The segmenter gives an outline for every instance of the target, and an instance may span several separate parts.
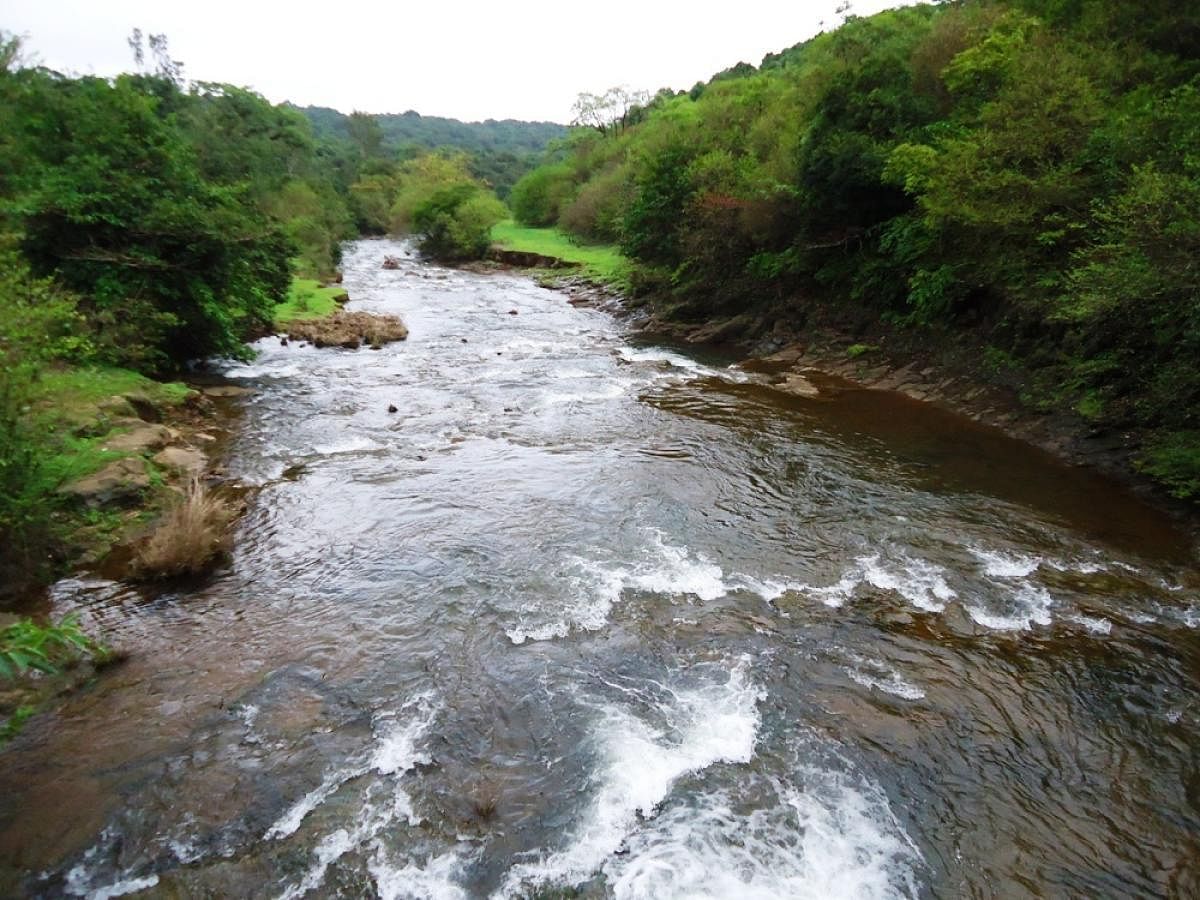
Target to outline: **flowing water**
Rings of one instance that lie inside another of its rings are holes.
[[[618,321],[516,275],[480,275],[422,265],[404,244],[369,240],[349,246],[345,280],[357,308],[400,313],[412,336],[379,352],[312,349],[265,340],[253,364],[228,366],[227,376],[254,389],[226,464],[232,473],[258,486],[229,568],[199,586],[151,595],[97,579],[71,579],[53,589],[56,610],[75,610],[133,657],[27,729],[0,757],[0,866],[14,892],[36,896],[305,897],[1092,897],[1200,894],[1200,583],[1192,547],[1166,520],[1103,480],[1066,467],[1002,435],[901,397],[828,383],[820,400],[780,394],[764,375],[632,340]],[[406,257],[398,272],[379,268],[384,253]]]

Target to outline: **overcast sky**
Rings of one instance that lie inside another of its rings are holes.
[[[126,39],[133,27],[168,36],[172,56],[183,62],[186,78],[250,86],[271,100],[381,113],[407,111],[465,119],[512,118],[567,122],[575,94],[621,84],[635,89],[686,88],[740,61],[758,64],[765,53],[788,47],[835,23],[838,0],[782,2],[743,0],[721,3],[638,0],[597,0],[591,3],[436,0],[378,2],[339,0],[309,4],[222,0],[199,3],[164,0],[5,0],[0,27],[27,37],[26,48],[43,64],[66,73],[112,75],[133,67]],[[853,0],[853,13],[864,15],[901,4],[902,0]]]

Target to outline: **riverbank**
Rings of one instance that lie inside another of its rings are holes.
[[[41,587],[71,571],[94,572],[114,581],[144,581],[209,565],[227,549],[227,532],[243,507],[244,488],[229,479],[220,461],[237,427],[242,399],[252,391],[200,373],[184,381],[160,382],[127,369],[61,365],[44,370],[35,380],[26,417],[38,442],[31,450],[37,461],[35,483],[28,485],[31,527],[40,533],[28,535],[30,554],[0,580],[0,630],[31,620],[35,643],[57,630]],[[16,733],[25,718],[91,681],[99,669],[123,658],[122,649],[109,650],[97,642],[68,655],[36,678],[9,676],[0,680],[0,742]],[[283,332],[300,327],[315,328],[335,319],[349,298],[342,288],[296,277],[285,301],[276,307],[272,331]],[[145,552],[157,535],[154,554]],[[85,638],[103,642],[103,634]]]

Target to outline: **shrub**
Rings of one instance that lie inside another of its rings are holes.
[[[616,166],[596,176],[582,187],[573,199],[562,208],[559,221],[562,228],[570,233],[589,240],[618,243],[621,236],[621,225],[630,194],[628,183],[629,175],[626,167]]]
[[[482,258],[490,245],[491,226],[505,218],[506,208],[495,196],[474,184],[460,184],[439,191],[415,210],[413,217],[414,230],[420,235],[420,251],[434,258],[451,261]]]
[[[553,225],[558,219],[560,210],[569,200],[575,189],[571,167],[563,163],[538,167],[522,177],[514,186],[508,199],[514,218],[522,224],[537,227]]]
[[[200,479],[193,479],[182,501],[167,514],[138,553],[135,560],[135,573],[144,580],[199,574],[207,570],[229,547],[229,529],[236,515],[236,509],[229,501],[209,491]]]

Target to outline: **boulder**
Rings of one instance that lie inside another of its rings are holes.
[[[196,449],[173,446],[163,449],[152,458],[153,462],[165,468],[186,474],[193,475],[200,474],[205,468],[207,459],[204,453]]]
[[[59,488],[60,494],[94,508],[112,505],[129,505],[137,502],[150,483],[145,464],[140,458],[126,458],[114,461],[96,473]]]
[[[400,268],[401,264],[399,257],[390,256],[385,256],[382,264],[382,268],[388,270],[395,270]]]
[[[103,444],[103,449],[120,452],[135,453],[144,453],[162,448],[172,440],[171,430],[159,424],[143,423],[129,431],[106,439]]]

